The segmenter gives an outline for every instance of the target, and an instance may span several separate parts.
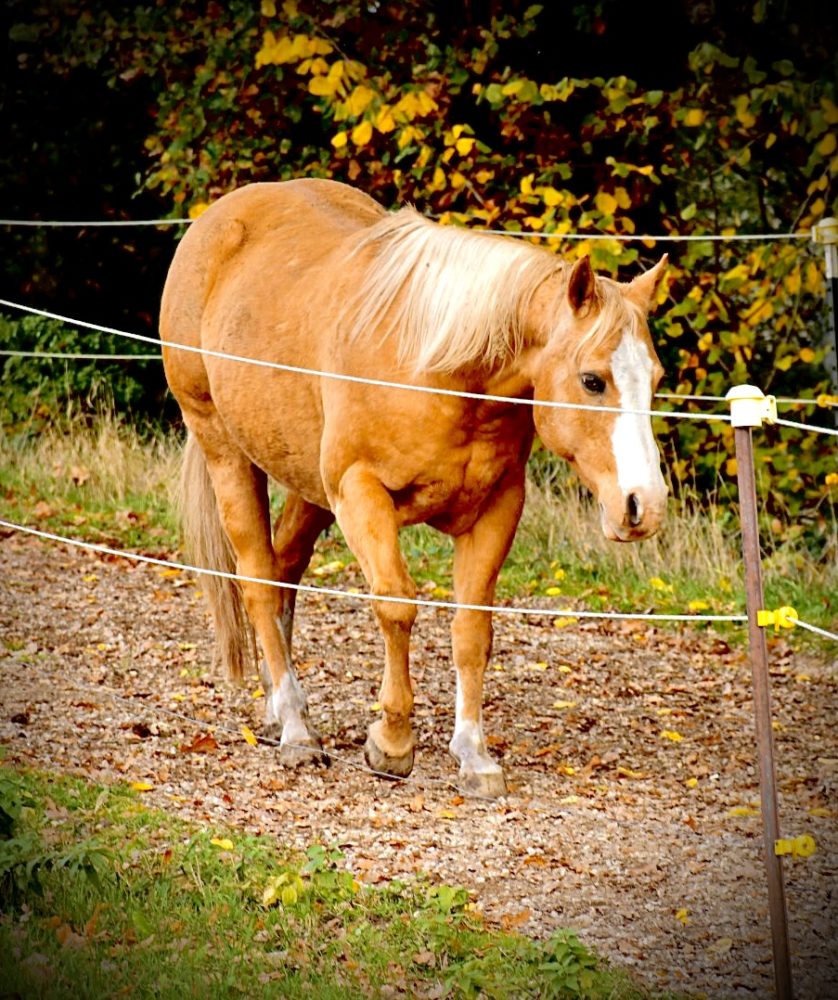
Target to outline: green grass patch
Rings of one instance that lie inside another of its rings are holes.
[[[274,840],[221,829],[203,829],[143,805],[138,792],[126,786],[101,787],[74,778],[0,767],[0,965],[4,970],[4,994],[31,997],[244,997],[265,996],[334,998],[406,995],[502,998],[551,997],[638,1000],[652,996],[626,973],[599,960],[571,931],[561,931],[544,941],[487,927],[468,890],[421,879],[372,887],[358,883],[336,848],[315,844],[304,854],[290,853]]]

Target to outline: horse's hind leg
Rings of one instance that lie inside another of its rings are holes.
[[[280,761],[292,766],[321,755],[319,739],[308,723],[306,699],[293,670],[288,645],[280,625],[280,587],[255,583],[252,579],[276,580],[275,556],[271,535],[266,475],[253,465],[212,419],[192,423],[192,429],[201,444],[216,497],[220,519],[235,552],[237,576],[252,578],[240,581],[244,605],[262,648],[271,684],[269,696],[271,716],[280,732]]]
[[[298,584],[310,561],[318,536],[336,520],[332,512],[310,503],[295,493],[288,493],[283,510],[276,523],[273,541],[277,580]],[[289,652],[292,646],[293,622],[297,590],[283,587],[280,591],[280,622]]]
[[[275,573],[279,581],[297,585],[309,563],[315,543],[320,533],[334,522],[334,515],[329,511],[307,502],[297,494],[289,493],[275,527],[273,542]],[[278,620],[289,656],[291,657],[294,614],[297,592],[294,588],[278,588],[279,607]],[[277,706],[273,698],[273,682],[265,660],[262,665],[261,674],[266,693],[266,726],[276,726],[281,720],[275,715]]]

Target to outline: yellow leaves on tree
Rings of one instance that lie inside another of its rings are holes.
[[[298,62],[316,56],[329,55],[333,50],[332,45],[324,39],[312,37],[304,34],[297,34],[292,37],[285,34],[275,36],[273,31],[268,30],[264,33],[262,46],[256,54],[256,68],[268,65],[279,65]]]

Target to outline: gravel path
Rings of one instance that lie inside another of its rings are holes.
[[[369,608],[362,601],[304,597],[299,604],[296,654],[314,722],[335,760],[330,768],[286,772],[268,746],[250,747],[239,727],[261,728],[262,703],[251,688],[235,689],[210,673],[211,636],[197,584],[182,574],[9,535],[0,539],[0,735],[8,760],[109,781],[147,781],[146,802],[200,821],[267,833],[299,849],[316,842],[339,844],[356,875],[371,883],[424,872],[441,881],[468,886],[489,921],[538,936],[569,925],[589,945],[652,987],[681,989],[713,998],[771,997],[773,979],[748,660],[711,630],[661,630],[638,623],[584,623],[557,630],[550,619],[497,615],[495,647],[485,700],[485,725],[493,751],[503,762],[511,793],[495,803],[463,799],[454,788],[455,766],[446,749],[453,723],[454,685],[447,632],[450,615],[421,609],[413,640],[418,748],[415,772],[405,783],[382,782],[364,771],[361,749],[380,680],[380,641]],[[793,653],[785,641],[771,639],[771,667],[782,834],[815,836],[817,852],[785,864],[795,994],[798,1000],[838,999],[838,663]]]

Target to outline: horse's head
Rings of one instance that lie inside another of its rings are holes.
[[[553,295],[551,332],[537,358],[538,370],[533,377],[535,400],[550,400],[647,412],[662,372],[645,320],[666,265],[666,256],[653,268],[626,285],[595,276],[586,257],[574,266],[557,305]],[[561,409],[535,406],[536,430],[547,448],[567,459],[600,503],[602,531],[612,541],[629,541],[647,538],[658,530],[665,512],[667,487],[660,470],[660,457],[648,413]]]

